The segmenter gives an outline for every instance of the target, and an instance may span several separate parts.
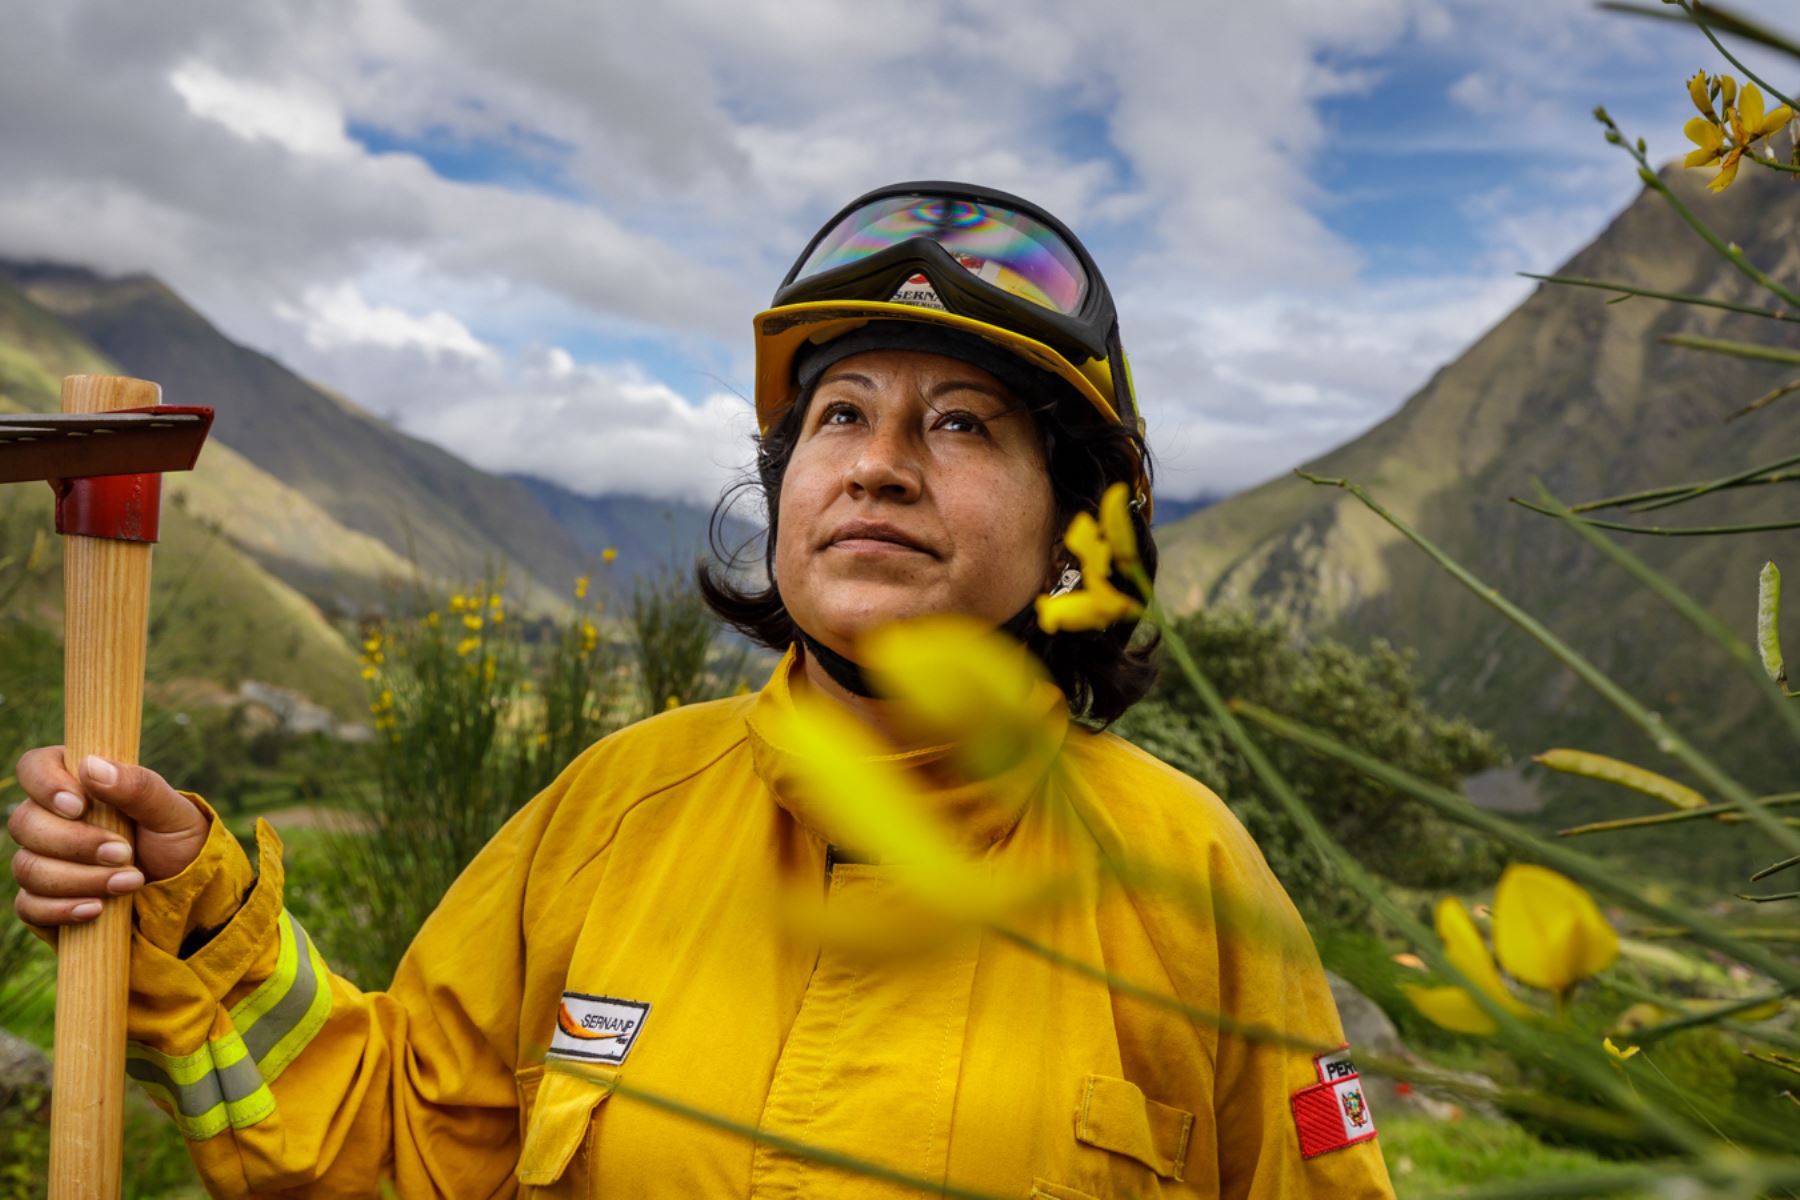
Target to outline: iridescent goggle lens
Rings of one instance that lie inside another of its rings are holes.
[[[821,240],[793,278],[797,281],[858,261],[914,238],[925,237],[938,243],[973,274],[996,287],[1045,308],[1067,315],[1075,315],[1087,293],[1087,275],[1076,255],[1060,235],[1031,217],[1004,207],[938,197],[915,195],[881,198],[849,214]]]

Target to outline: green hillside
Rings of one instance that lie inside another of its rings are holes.
[[[271,513],[296,513],[301,501],[221,446],[206,449],[200,471],[168,484],[152,594],[151,677],[163,686],[191,677],[231,687],[247,677],[295,689],[347,716],[361,711],[363,700],[354,652],[316,606],[245,553],[212,515],[238,506],[241,521],[248,500]],[[0,284],[0,410],[53,411],[58,407],[61,376],[71,373],[117,372],[119,368],[78,335],[12,289]],[[38,532],[50,530],[54,519],[50,488],[22,483],[0,488],[0,558],[25,556]],[[8,614],[58,627],[61,611],[60,538],[49,538],[47,559],[11,603]]]
[[[591,559],[518,482],[484,473],[437,447],[403,434],[346,400],[299,378],[273,359],[232,342],[160,282],[141,275],[108,280],[76,266],[0,262],[0,280],[10,279],[32,302],[54,313],[128,373],[160,381],[170,402],[212,405],[217,411],[213,437],[309,500],[345,528],[370,536],[431,577],[471,579],[490,567],[508,567],[515,593],[539,608],[561,604],[571,580],[591,565]]]
[[[1662,335],[1682,333],[1800,345],[1800,327],[1640,298],[1608,305],[1606,292],[1544,285],[1371,432],[1307,465],[1313,473],[1349,477],[1548,624],[1683,729],[1703,735],[1747,779],[1770,789],[1792,782],[1786,754],[1748,682],[1669,611],[1555,523],[1508,503],[1509,496],[1531,496],[1534,478],[1571,503],[1667,483],[1716,477],[1788,454],[1800,425],[1800,406],[1790,400],[1729,424],[1726,416],[1792,376],[1792,369],[1663,345]],[[1435,703],[1497,730],[1519,756],[1558,744],[1603,750],[1662,767],[1657,752],[1536,646],[1438,570],[1419,551],[1345,493],[1285,475],[1161,530],[1164,592],[1179,609],[1236,604],[1281,617],[1303,634],[1330,633],[1356,641],[1380,637],[1416,648]],[[1648,288],[1766,306],[1771,299],[1711,252],[1654,193],[1645,192],[1597,239],[1556,273],[1630,282]],[[1747,639],[1754,628],[1755,579],[1761,563],[1800,564],[1800,531],[1719,539],[1631,537],[1630,547],[1681,583]],[[1754,171],[1725,195],[1706,194],[1699,178],[1671,169],[1665,177],[1690,206],[1776,278],[1800,280],[1799,208],[1789,185]],[[1725,525],[1789,518],[1796,503],[1781,487],[1734,489],[1656,516],[1667,525]],[[1562,811],[1633,802],[1590,792],[1577,805],[1563,789]]]

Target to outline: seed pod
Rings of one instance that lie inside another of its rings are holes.
[[[1757,641],[1763,667],[1771,679],[1785,690],[1787,683],[1787,676],[1779,638],[1780,572],[1772,561],[1767,562],[1760,573],[1757,618]]]
[[[1608,782],[1654,797],[1678,809],[1687,809],[1705,806],[1708,802],[1704,796],[1685,785],[1642,767],[1603,755],[1558,747],[1534,756],[1533,761],[1559,772]]]

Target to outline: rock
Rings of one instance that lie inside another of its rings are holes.
[[[1363,1074],[1364,1093],[1378,1122],[1382,1113],[1414,1113],[1440,1120],[1453,1120],[1466,1111],[1495,1116],[1499,1111],[1489,1098],[1498,1090],[1491,1079],[1478,1073],[1449,1071],[1431,1066],[1404,1045],[1393,1022],[1375,1002],[1335,973],[1325,973],[1345,1031],[1346,1038],[1354,1054],[1375,1056],[1419,1066],[1421,1072],[1457,1084],[1453,1089],[1408,1079],[1372,1074]]]
[[[46,1103],[52,1084],[52,1068],[48,1055],[31,1044],[0,1028],[0,1109],[10,1109],[16,1105],[34,1103],[41,1104],[40,1115],[47,1121],[49,1109]]]

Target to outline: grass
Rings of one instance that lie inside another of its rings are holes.
[[[1418,1116],[1377,1116],[1379,1137],[1398,1198],[1423,1197],[1463,1185],[1521,1179],[1545,1179],[1578,1174],[1613,1164],[1586,1151],[1548,1146],[1509,1121],[1470,1117],[1446,1123]],[[1624,1198],[1644,1193],[1617,1193]]]

